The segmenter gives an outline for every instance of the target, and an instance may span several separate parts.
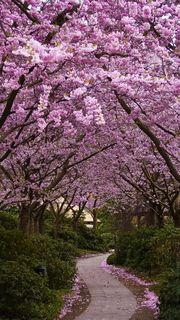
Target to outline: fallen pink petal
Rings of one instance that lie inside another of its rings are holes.
[[[130,280],[139,285],[144,286],[151,286],[155,284],[157,284],[157,282],[148,282],[132,274],[123,268],[114,266],[115,265],[109,265],[105,259],[101,264],[101,268],[102,268],[107,272],[111,274],[116,277],[119,277],[126,280]],[[158,296],[152,291],[149,291],[149,289],[147,287],[144,292],[143,302],[142,300],[140,303],[139,305],[138,303],[138,308],[146,307],[152,311],[153,311],[155,319],[157,319],[159,315],[159,304],[160,304]]]

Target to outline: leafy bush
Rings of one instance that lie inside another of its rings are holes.
[[[49,283],[49,287],[52,289],[60,289],[64,288],[71,287],[73,277],[75,273],[75,263],[73,263],[69,261],[60,261],[59,259],[55,259],[47,264],[47,271]]]
[[[116,247],[115,251],[117,256],[116,263],[130,267],[135,269],[139,271],[145,272],[150,275],[164,272],[164,270],[168,271],[175,267],[176,263],[179,258],[180,250],[180,230],[175,228],[170,225],[166,225],[163,229],[158,229],[153,227],[145,228],[140,229],[135,232],[119,236],[116,243]]]
[[[156,258],[156,262],[158,266],[158,270],[168,269],[175,268],[177,262],[180,258],[180,229],[176,228],[172,225],[168,223],[165,227],[160,230],[156,231],[156,233],[153,239],[153,247],[155,252]]]
[[[58,255],[59,259],[67,261],[71,261],[74,260],[77,255],[77,248],[71,243],[65,242],[61,240],[57,240],[56,243],[57,257]]]
[[[129,249],[132,241],[133,235],[131,234],[125,234],[123,235],[119,235],[116,241],[115,251],[116,253],[116,260],[117,264],[125,265],[124,264],[126,263],[128,252]]]
[[[16,316],[19,319],[29,320],[30,319],[47,319],[48,313],[46,306],[52,303],[55,298],[55,294],[47,287],[47,279],[46,279],[31,271],[26,265],[22,263],[21,265],[15,261],[1,262],[0,269],[0,314],[2,311],[2,315],[14,319]]]
[[[0,212],[0,225],[6,229],[9,230],[16,229],[17,227],[17,222],[15,217],[6,212]]]
[[[9,260],[15,260],[23,253],[27,252],[28,242],[28,238],[21,232],[17,230],[6,230],[3,228],[1,228],[0,231],[0,259]]]
[[[58,234],[58,238],[66,242],[68,242],[74,244],[76,247],[77,243],[78,237],[77,233],[72,230],[72,229],[66,227],[62,227],[64,228],[61,228],[61,230],[59,230]]]
[[[107,250],[106,249],[105,243],[103,240],[101,236],[98,232],[86,227],[87,226],[81,225],[80,225],[78,229],[78,248],[91,250],[100,251],[102,252]]]
[[[55,318],[60,308],[61,300],[57,291],[62,288],[69,288],[75,273],[75,258],[76,250],[73,245],[64,242],[60,240],[56,240],[52,239],[47,236],[34,236],[28,237],[17,230],[6,230],[0,227],[0,262],[1,266],[0,271],[0,314],[9,318],[15,318],[27,320],[31,319],[35,320],[44,319],[48,320]],[[38,265],[44,265],[47,269],[47,277],[43,278],[34,271]]]
[[[180,299],[180,267],[179,267],[175,269],[175,270],[162,285],[160,292],[160,320],[179,320],[180,318],[180,303],[179,305]]]
[[[156,232],[155,228],[150,227],[148,228],[144,228],[139,230],[134,234],[132,235],[130,244],[129,245],[127,254],[126,265],[139,271],[144,271],[151,275],[152,271],[157,269],[157,267],[154,249],[152,241],[154,236]]]
[[[39,235],[37,236],[32,236],[28,238],[29,243],[28,244],[28,248],[26,248],[26,250],[30,256],[43,262],[43,261],[46,262],[53,261],[55,257],[56,258],[61,259],[59,260],[72,261],[76,256],[76,247],[74,247],[72,243],[65,242],[59,239],[57,240],[51,238],[45,235]]]
[[[117,257],[115,253],[111,254],[109,257],[108,255],[107,262],[110,266],[111,265],[117,264]]]
[[[106,247],[108,248],[106,249],[114,249],[115,245],[114,240],[114,236],[113,234],[109,232],[104,232],[106,233],[101,233],[101,236],[104,242]]]

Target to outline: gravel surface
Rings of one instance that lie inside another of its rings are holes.
[[[85,282],[89,290],[91,297],[91,301],[87,309],[79,316],[74,318],[76,320],[129,320],[133,314],[135,310],[137,305],[135,296],[121,283],[111,275],[104,271],[100,266],[102,261],[107,258],[109,254],[103,254],[97,256],[79,260],[77,265],[80,276]]]

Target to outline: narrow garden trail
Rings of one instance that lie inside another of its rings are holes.
[[[134,295],[121,283],[106,272],[101,268],[101,262],[107,258],[109,254],[105,254],[78,260],[78,270],[80,275],[87,285],[91,295],[91,301],[87,309],[79,316],[74,319],[78,320],[129,320],[136,308],[136,299]]]

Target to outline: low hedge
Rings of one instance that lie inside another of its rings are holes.
[[[83,225],[79,225],[78,228],[77,232],[78,236],[77,244],[78,248],[83,249],[98,251],[102,252],[106,251],[106,246],[105,242],[102,237],[98,232],[91,229],[87,227],[82,224]]]
[[[6,230],[0,227],[0,317],[5,317],[10,319],[37,320],[41,319],[52,320],[57,314],[60,308],[62,302],[59,296],[59,289],[63,289],[70,288],[76,270],[75,265],[75,260],[76,250],[72,244],[65,243],[61,240],[55,240],[45,236],[34,236],[28,237],[16,230]],[[46,266],[47,271],[47,275],[43,277],[39,274],[35,272],[38,265]]]
[[[0,211],[0,226],[1,226],[8,230],[16,229],[17,227],[17,220],[15,216],[11,215],[7,212],[3,211]]]
[[[13,319],[16,317],[19,319],[48,319],[49,310],[46,306],[52,304],[56,296],[54,292],[49,289],[47,285],[47,279],[38,275],[38,274],[29,269],[27,265],[23,263],[21,264],[15,261],[8,261],[0,264],[0,309],[3,315],[4,316],[8,316],[8,318]]]
[[[160,299],[160,320],[179,320],[180,318],[180,267],[178,267],[170,274],[166,281],[162,284],[159,297]]]
[[[178,260],[179,260],[180,246],[180,230],[175,228],[170,225],[166,225],[163,229],[159,229],[152,227],[147,228],[143,228],[135,232],[123,235],[119,235],[116,244],[115,252],[116,254],[116,263],[135,269],[138,271],[147,273],[149,275],[158,274],[164,272],[164,270],[170,270],[175,267]]]
[[[64,288],[68,288],[71,287],[74,274],[75,274],[76,268],[75,270],[75,265],[73,264],[69,261],[62,261],[56,258],[54,258],[53,261],[47,263],[47,272],[49,283],[49,287],[52,289],[56,289],[56,290]]]
[[[108,255],[107,262],[109,265],[113,265],[118,264],[117,261],[117,257],[115,253],[111,254],[109,257]]]

